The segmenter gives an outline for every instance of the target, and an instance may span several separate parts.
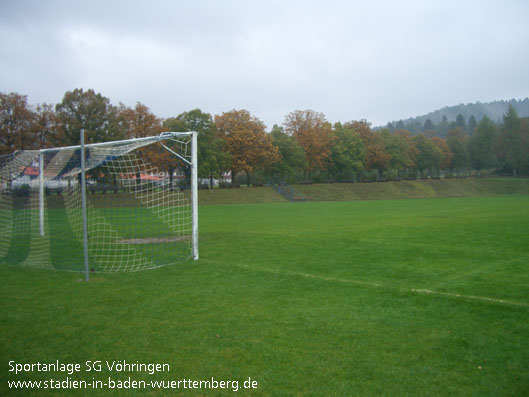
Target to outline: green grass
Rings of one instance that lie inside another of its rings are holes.
[[[528,395],[529,384],[529,196],[514,196],[437,199],[263,204],[204,206],[200,208],[200,260],[145,272],[97,275],[91,283],[79,282],[80,274],[1,266],[0,311],[0,395],[8,394],[6,379],[47,379],[50,374],[30,374],[16,378],[8,370],[8,362],[112,360],[169,363],[172,372],[153,376],[140,373],[130,374],[134,379],[194,379],[257,380],[261,395]],[[97,375],[83,373],[76,379],[126,378],[129,374],[103,372]],[[91,394],[112,395],[108,390]]]
[[[230,189],[218,188],[211,190],[199,190],[199,205],[232,204],[265,203],[283,202],[287,201],[270,187],[257,187],[247,188],[243,187],[241,188],[234,188]]]
[[[191,251],[190,238],[174,239],[175,231],[149,208],[129,205],[120,207],[110,206],[108,201],[94,202],[101,207],[91,206],[88,212],[89,235],[94,236],[94,244],[90,246],[90,268],[96,271],[101,270],[106,263],[124,256],[130,258],[134,257],[137,264],[143,258],[151,264],[147,267],[156,267],[179,262],[190,256]],[[5,219],[9,218],[12,222],[3,222],[13,231],[2,236],[5,240],[0,251],[0,264],[44,267],[49,266],[62,270],[81,271],[85,268],[82,244],[82,228],[79,210],[72,210],[77,216],[67,215],[67,210],[53,204],[45,213],[45,236],[40,238],[39,225],[39,210],[17,209],[11,212],[0,214]],[[133,239],[160,238],[161,242],[151,243],[135,243]],[[72,230],[72,224],[77,224],[76,230]],[[8,247],[5,257],[1,254]],[[166,238],[173,239],[164,242]]]

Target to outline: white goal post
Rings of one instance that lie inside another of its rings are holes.
[[[197,132],[165,132],[157,136],[128,139],[119,141],[84,144],[84,131],[81,131],[81,145],[67,147],[20,151],[0,157],[0,263],[37,267],[81,270],[79,256],[84,256],[83,267],[88,280],[89,269],[95,271],[137,271],[181,262],[187,258],[198,259],[198,197]]]

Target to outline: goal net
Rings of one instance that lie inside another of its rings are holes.
[[[114,272],[143,270],[182,262],[190,258],[198,259],[196,132],[183,133],[164,133],[159,136],[88,145],[84,146],[84,171],[82,165],[81,146],[20,151],[0,157],[0,263],[40,268],[85,271],[85,248],[90,271]],[[81,181],[84,173],[85,190]],[[86,229],[82,228],[86,219]]]

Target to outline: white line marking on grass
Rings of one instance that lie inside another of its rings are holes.
[[[488,297],[469,295],[464,295],[455,293],[451,293],[434,291],[426,289],[411,289],[410,291],[417,293],[431,294],[443,296],[453,297],[474,300],[486,301],[491,302],[504,304],[521,306],[525,307],[529,307],[529,303],[520,302],[501,299]]]
[[[512,305],[525,307],[529,307],[529,303],[513,301],[495,298],[487,297],[444,292],[440,292],[427,289],[423,289],[395,287],[390,287],[374,282],[336,278],[300,272],[290,271],[282,271],[271,269],[251,266],[240,264],[233,264],[234,266],[250,270],[254,270],[281,275],[301,276],[301,277],[317,279],[326,281],[369,286],[378,288],[391,289],[403,292],[410,292],[418,294],[425,294],[450,297],[455,298],[503,304],[508,305]]]

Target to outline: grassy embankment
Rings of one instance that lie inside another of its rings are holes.
[[[425,180],[377,183],[358,183],[354,184],[346,183],[303,185],[292,185],[295,189],[317,201],[339,201],[422,198],[463,197],[488,196],[518,194],[529,194],[529,179],[499,178],[490,178],[482,179],[469,178],[465,179]],[[282,202],[286,200],[271,188],[267,187],[250,188],[199,190],[199,205],[217,204],[261,203],[270,202]]]

